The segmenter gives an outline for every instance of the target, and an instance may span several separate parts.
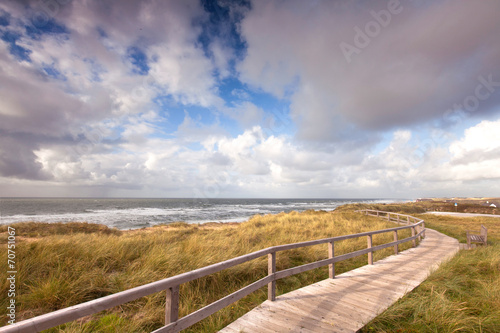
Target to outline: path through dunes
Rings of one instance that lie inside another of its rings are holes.
[[[453,256],[459,249],[459,244],[457,240],[431,229],[426,229],[426,236],[418,247],[407,250],[378,261],[371,265],[364,266],[337,276],[333,279],[327,279],[280,296],[273,302],[267,301],[235,321],[219,332],[223,333],[245,332],[249,333],[278,332],[355,332],[382,312],[404,295],[413,289],[426,279],[432,270],[445,260]]]

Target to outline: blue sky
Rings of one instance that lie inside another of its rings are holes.
[[[26,0],[0,2],[0,196],[221,197],[413,198],[424,196],[500,196],[500,50],[498,17],[500,6],[495,0],[477,2],[444,0],[434,1],[227,1],[63,1],[43,2]]]

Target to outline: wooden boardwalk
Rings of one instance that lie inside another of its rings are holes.
[[[219,332],[225,333],[312,332],[356,332],[395,302],[405,294],[413,289],[426,279],[430,272],[434,269],[443,261],[453,256],[459,249],[459,244],[457,240],[431,229],[426,229],[426,236],[418,247],[407,250],[378,261],[371,265],[364,266],[337,276],[333,279],[327,279],[280,296],[273,302],[267,301],[235,321]]]

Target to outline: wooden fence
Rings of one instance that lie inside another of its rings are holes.
[[[335,278],[335,263],[362,255],[368,254],[368,264],[373,264],[373,252],[379,250],[393,246],[396,255],[398,251],[398,245],[410,241],[416,246],[416,240],[425,237],[425,222],[420,219],[407,215],[371,210],[361,210],[367,215],[375,216],[406,225],[398,227],[349,235],[271,247],[188,272],[97,299],[26,320],[0,328],[0,332],[21,332],[25,333],[38,332],[117,306],[160,291],[166,291],[166,306],[165,325],[152,333],[178,332],[189,327],[216,312],[267,285],[268,289],[268,299],[274,301],[276,297],[276,281],[280,279],[328,265],[330,278]],[[268,275],[261,279],[229,295],[181,318],[178,318],[179,300],[179,289],[180,285],[194,280],[258,258],[268,256]],[[276,272],[276,252],[311,246],[321,244],[327,244],[329,258]],[[367,237],[367,248],[341,255],[334,256],[334,242],[361,237]],[[393,233],[395,241],[377,246],[372,246],[372,238],[374,234]],[[411,238],[398,239],[398,230],[411,229]]]

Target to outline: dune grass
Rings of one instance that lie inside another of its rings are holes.
[[[475,250],[459,252],[453,259],[444,264],[416,289],[396,303],[366,326],[361,332],[499,332],[500,328],[500,247],[497,243],[486,247],[479,247]]]
[[[14,225],[18,239],[16,249],[18,276],[17,321],[25,319],[131,288],[272,246],[394,227],[393,223],[356,213],[351,210],[343,210],[336,212],[308,212],[257,216],[246,222],[235,225],[196,225],[180,223],[139,230],[125,231],[110,230],[104,227],[88,224],[66,224],[52,225],[40,223],[20,224]],[[163,326],[164,318],[165,294],[161,292],[47,331],[56,332],[148,332]],[[267,258],[261,258],[182,285],[180,291],[180,317],[186,315],[267,275]],[[262,289],[229,306],[190,328],[185,332],[215,332],[267,299],[267,288]],[[282,252],[277,254],[277,269],[281,270],[328,257],[327,245],[322,245]],[[277,295],[329,277],[325,267],[277,281]],[[335,246],[336,255],[366,248],[366,238],[338,242]],[[366,264],[366,255],[336,264],[336,273],[340,273]],[[374,236],[374,245],[392,241],[392,233]],[[374,253],[375,260],[393,253],[391,248]],[[6,252],[3,244],[0,253],[0,269],[4,270]],[[0,285],[0,294],[6,294],[7,284],[4,280]],[[0,308],[5,309],[8,301],[1,297]],[[400,239],[409,236],[409,230],[400,233]],[[1,227],[0,237],[5,237],[5,227]],[[411,246],[410,242],[401,246],[400,251]],[[3,314],[0,325],[7,324]]]

